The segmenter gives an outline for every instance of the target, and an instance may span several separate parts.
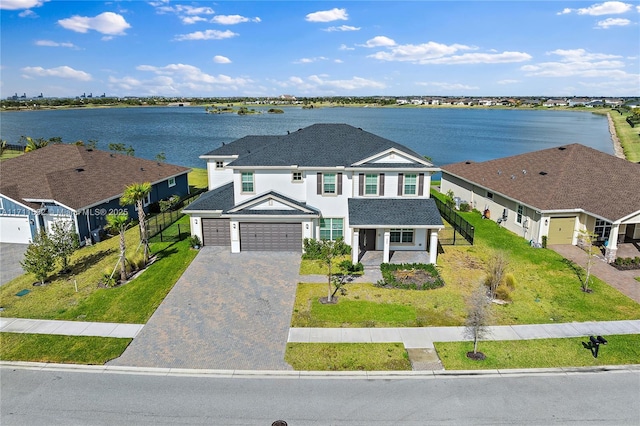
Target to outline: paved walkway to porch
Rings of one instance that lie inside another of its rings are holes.
[[[621,271],[608,264],[602,259],[598,258],[592,266],[591,273],[611,286],[615,288],[635,301],[640,303],[640,282],[636,281],[634,277],[640,277],[640,270],[633,270]],[[581,248],[571,245],[552,245],[548,247],[567,259],[579,265],[584,266],[586,259],[585,253]]]

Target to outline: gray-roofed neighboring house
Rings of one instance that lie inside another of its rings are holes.
[[[363,251],[380,249],[386,262],[394,250],[425,251],[431,263],[436,261],[438,232],[443,226],[435,205],[429,197],[431,175],[441,170],[420,154],[398,143],[346,124],[316,124],[284,135],[247,136],[212,150],[200,157],[207,162],[210,191],[184,210],[191,218],[192,233],[199,236],[206,245],[229,246],[232,253],[247,250],[301,250],[304,238],[331,239],[344,238],[352,247],[352,261],[357,262]]]

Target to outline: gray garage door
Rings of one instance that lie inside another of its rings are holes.
[[[216,246],[230,246],[230,226],[229,219],[209,219],[203,218],[202,223],[203,245]]]
[[[296,251],[300,252],[302,249],[302,227],[300,223],[240,223],[240,229],[241,251]]]

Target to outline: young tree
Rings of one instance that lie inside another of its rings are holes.
[[[144,200],[151,191],[151,185],[148,181],[144,183],[137,183],[127,186],[120,200],[121,205],[130,205],[135,204],[137,212],[140,230],[141,245],[143,246],[144,254],[144,259],[145,265],[148,261],[149,255],[149,248],[147,236],[148,233],[146,227],[146,215],[144,211]]]
[[[487,265],[487,277],[485,281],[485,284],[489,291],[489,295],[491,299],[496,299],[496,291],[498,287],[503,281],[505,277],[507,266],[508,268],[508,259],[506,254],[502,251],[496,251],[490,258]]]
[[[488,324],[491,316],[491,303],[487,296],[486,287],[481,284],[476,286],[469,298],[468,297],[466,310],[467,316],[465,323],[465,328],[464,332],[465,336],[472,339],[474,343],[473,355],[466,354],[475,359],[485,359],[482,353],[478,357],[478,341],[489,334]]]
[[[581,287],[583,292],[591,292],[590,286],[591,276],[591,270],[594,263],[595,258],[599,252],[598,248],[594,246],[593,242],[598,236],[585,230],[579,231],[579,235],[581,242],[582,247],[586,254],[586,263],[585,267],[586,275]]]
[[[21,265],[24,270],[29,273],[33,273],[43,286],[49,274],[53,271],[56,259],[56,254],[51,240],[45,231],[43,229],[33,240],[29,245],[24,255],[24,260],[20,262]]]
[[[125,238],[125,232],[129,224],[129,218],[128,213],[113,214],[108,214],[106,218],[108,226],[113,229],[118,231],[120,238],[120,256],[115,267],[120,266],[120,278],[122,282],[125,282],[127,278],[126,271],[126,258],[125,253],[126,249]]]
[[[108,149],[114,152],[121,153],[131,156],[135,156],[135,150],[130,144],[127,148],[123,143],[109,143],[108,145]]]
[[[71,255],[79,246],[79,236],[75,231],[71,222],[69,221],[57,221],[52,226],[52,232],[50,236],[56,256],[62,263],[62,272],[68,272],[68,260]]]
[[[155,157],[156,161],[160,163],[164,163],[166,160],[166,156],[163,150],[162,152],[158,153]]]
[[[321,240],[320,245],[321,260],[327,265],[328,277],[328,291],[327,302],[331,304],[333,295],[332,288],[333,281],[332,266],[335,259],[347,253],[348,246],[343,241],[341,237],[335,240]]]

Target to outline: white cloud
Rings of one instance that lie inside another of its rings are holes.
[[[363,45],[361,46],[370,48],[375,47],[386,47],[395,46],[396,42],[392,39],[385,36],[377,36],[369,40]]]
[[[22,18],[28,17],[35,18],[39,16],[36,13],[29,9],[25,10],[24,10],[17,15]]]
[[[348,15],[345,8],[341,9],[336,8],[329,10],[310,13],[306,15],[305,20],[311,22],[330,22],[338,20],[348,20]]]
[[[217,76],[210,75],[205,73],[195,66],[184,64],[170,64],[163,67],[158,67],[147,65],[141,65],[135,68],[139,71],[151,72],[157,75],[169,77],[174,81],[178,80],[178,84],[182,86],[187,85],[221,85],[238,87],[247,84],[250,80],[242,78],[234,78],[221,74]]]
[[[345,25],[341,25],[343,26],[332,26],[325,29],[324,30],[324,31],[331,32],[339,32],[354,31],[358,31],[362,28],[358,27],[351,26]]]
[[[607,18],[607,19],[600,21],[598,21],[596,25],[598,28],[607,29],[610,27],[615,26],[625,26],[630,25],[631,21],[629,19],[619,18]]]
[[[470,90],[477,90],[480,88],[476,86],[471,86],[459,83],[435,82],[418,82],[417,85],[422,86],[431,87],[435,87],[446,90],[451,92],[455,91]]]
[[[331,80],[325,75],[312,75],[306,78],[302,78],[297,76],[293,76],[283,81],[279,81],[269,80],[274,84],[281,88],[297,92],[303,94],[316,94],[320,93],[335,94],[344,94],[345,91],[370,90],[377,90],[386,88],[385,84],[376,81],[354,76],[350,79],[342,80]]]
[[[595,4],[589,7],[574,9],[565,8],[557,15],[568,14],[575,12],[579,15],[599,16],[604,15],[622,14],[627,12],[632,9],[632,5],[630,4],[618,1],[608,1],[603,3]]]
[[[302,64],[313,63],[315,62],[328,60],[328,58],[321,56],[320,57],[306,58],[302,58],[296,61],[293,62],[297,64]]]
[[[53,47],[57,47],[78,48],[73,43],[65,42],[57,42],[50,40],[37,40],[34,45],[40,46]]]
[[[105,12],[93,17],[87,17],[75,15],[70,18],[63,19],[58,21],[61,26],[66,29],[81,33],[86,33],[90,30],[94,30],[100,33],[110,35],[123,35],[125,30],[132,26],[128,23],[127,23],[123,16],[112,12]]]
[[[177,15],[211,15],[215,13],[215,11],[209,7],[197,7],[186,5],[177,4],[174,6],[166,6],[168,3],[149,3],[153,6],[156,7],[156,11],[158,14],[173,13]]]
[[[55,77],[71,79],[82,81],[89,81],[92,79],[91,75],[83,71],[76,70],[68,66],[62,66],[54,68],[46,69],[42,67],[25,67],[20,70],[24,72],[23,77],[27,78],[40,77]]]
[[[439,58],[422,60],[418,63],[425,64],[491,64],[504,63],[523,62],[532,59],[532,56],[523,52],[510,52],[497,53],[468,53],[460,55],[456,55]]]
[[[239,15],[218,15],[213,17],[210,22],[222,25],[235,25],[240,23],[251,22],[256,22],[258,23],[262,21],[259,17],[253,18],[249,18]]]
[[[47,0],[3,0],[0,3],[0,9],[5,10],[13,10],[28,9],[42,6]]]
[[[620,56],[614,55],[594,53],[589,53],[583,49],[578,49],[568,50],[558,49],[547,54],[559,56],[558,62],[546,62],[524,66],[520,69],[525,72],[527,76],[560,77],[601,77],[615,79],[626,79],[631,75],[622,70],[625,65]]]
[[[355,48],[347,46],[348,45],[342,44],[341,44],[339,48],[339,50],[347,51],[351,50],[355,50]]]
[[[233,32],[229,30],[224,31],[214,30],[208,30],[204,31],[197,31],[192,33],[179,35],[175,36],[174,40],[178,41],[193,40],[218,40],[230,38],[237,36],[238,34]]]
[[[181,18],[181,19],[183,23],[188,25],[197,23],[198,22],[206,22],[207,20],[208,19],[198,16],[185,16]]]
[[[219,55],[215,55],[217,56],[214,56],[213,61],[216,63],[223,64],[227,64],[232,62],[230,59],[224,56]]]
[[[458,44],[449,45],[433,42],[430,42],[417,45],[410,44],[404,45],[398,45],[387,51],[381,51],[369,56],[377,59],[387,61],[412,62],[420,63],[424,61],[431,60],[453,54],[462,50],[476,50],[472,47]],[[367,42],[369,44],[374,39]]]
[[[521,80],[509,79],[503,79],[505,80],[501,80],[497,81],[497,84],[503,85],[514,84],[521,82],[519,81]]]

